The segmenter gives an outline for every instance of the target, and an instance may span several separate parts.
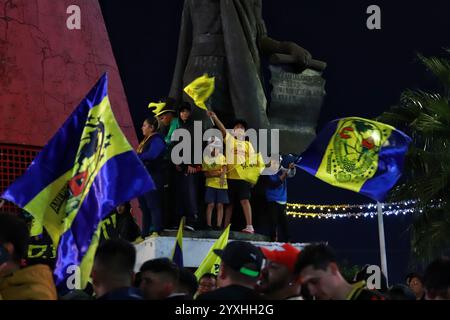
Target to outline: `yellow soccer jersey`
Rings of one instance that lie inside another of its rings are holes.
[[[227,165],[225,156],[222,154],[220,154],[215,157],[207,156],[204,157],[202,167],[203,171],[212,171],[221,170],[223,166]],[[224,178],[224,182],[222,186],[221,184],[220,177],[208,177],[207,176],[205,186],[210,187],[218,189],[226,189],[228,188],[227,183],[227,176],[225,173]]]

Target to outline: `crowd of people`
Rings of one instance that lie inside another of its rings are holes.
[[[218,134],[209,138],[204,144],[205,153],[202,148],[202,163],[196,163],[194,153],[199,151],[194,148],[195,143],[194,122],[191,117],[192,107],[187,101],[178,106],[169,97],[155,107],[151,116],[144,120],[142,126],[143,138],[137,149],[137,153],[155,182],[156,189],[141,196],[139,201],[143,216],[142,237],[157,236],[165,229],[176,229],[182,217],[186,217],[185,229],[192,231],[196,229],[211,230],[221,230],[230,224],[234,211],[242,211],[245,225],[240,231],[251,234],[255,232],[268,236],[271,240],[290,241],[285,212],[287,199],[287,186],[286,179],[295,176],[295,167],[293,163],[282,163],[281,159],[272,160],[265,165],[270,174],[261,176],[257,183],[253,184],[244,178],[238,166],[255,154],[255,148],[245,135],[248,128],[246,121],[237,119],[231,125],[232,130],[226,130],[225,126],[214,112],[206,111],[214,124],[213,128],[217,129]],[[178,129],[184,129],[189,135],[190,155],[184,154],[183,150],[178,154],[182,159],[181,163],[172,161],[172,150],[178,150],[177,145],[187,142],[179,138]],[[259,210],[255,227],[251,200],[254,193],[261,195],[255,199]],[[224,152],[224,145],[231,151],[231,155]]]
[[[139,272],[135,273],[136,249],[132,243],[124,239],[111,239],[103,241],[97,249],[91,273],[91,281],[84,290],[75,289],[69,292],[57,292],[53,279],[51,266],[43,263],[27,259],[29,236],[28,226],[21,218],[11,214],[0,214],[0,299],[53,300],[191,300],[207,301],[218,300],[372,300],[431,300],[450,299],[450,260],[447,256],[439,258],[429,264],[423,276],[417,273],[408,274],[405,283],[369,289],[364,279],[367,274],[364,269],[355,275],[355,280],[343,278],[337,257],[331,248],[324,244],[316,244],[307,246],[301,251],[288,243],[273,248],[257,247],[249,242],[241,241],[230,241],[223,250],[214,250],[215,254],[221,258],[218,274],[204,273],[198,280],[190,268],[181,268],[168,258],[158,258],[144,262],[140,267]]]
[[[450,258],[442,257],[432,262],[426,269],[424,274],[410,273],[404,283],[388,286],[385,280],[381,279],[379,288],[368,288],[369,273],[367,265],[350,279],[346,279],[341,272],[336,255],[329,246],[322,244],[306,246],[302,251],[291,245],[286,215],[287,191],[287,179],[296,175],[294,161],[283,162],[282,158],[272,159],[265,166],[269,174],[261,175],[255,185],[243,178],[238,166],[255,152],[253,144],[244,137],[248,126],[244,120],[236,120],[229,132],[214,112],[206,111],[218,133],[207,140],[201,163],[193,163],[194,149],[189,157],[179,154],[183,161],[174,163],[170,153],[183,142],[173,138],[179,134],[178,129],[183,129],[195,138],[190,103],[184,103],[177,108],[169,98],[153,111],[153,115],[143,121],[142,130],[143,137],[136,151],[152,178],[155,188],[139,197],[139,204],[142,211],[142,227],[138,226],[133,216],[130,203],[121,204],[101,222],[100,241],[95,256],[89,282],[86,288],[58,292],[53,279],[53,270],[55,266],[56,249],[45,230],[30,238],[31,216],[24,212],[20,215],[0,214],[0,299],[125,300],[307,300],[315,299],[350,300],[405,300],[450,299]],[[222,230],[231,223],[233,211],[242,210],[245,225],[238,230],[250,234],[258,232],[281,244],[273,248],[257,247],[246,241],[232,241],[222,250],[213,251],[222,260],[217,274],[205,273],[197,278],[191,268],[181,268],[168,258],[159,258],[145,261],[136,274],[136,250],[134,244],[148,237],[158,237],[164,229],[176,229],[182,217],[186,218],[185,229]],[[224,144],[231,152],[232,162]]]

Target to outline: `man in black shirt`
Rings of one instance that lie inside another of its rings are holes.
[[[214,253],[221,257],[221,263],[217,280],[219,289],[200,295],[196,300],[260,300],[261,298],[255,291],[255,287],[262,267],[263,259],[263,255],[260,249],[248,242],[238,241],[233,241],[228,244],[224,250],[214,250]]]

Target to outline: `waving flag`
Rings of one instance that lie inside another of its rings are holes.
[[[184,90],[193,100],[196,105],[202,109],[207,110],[205,103],[214,91],[215,79],[214,77],[209,77],[205,73],[202,77],[197,78],[184,88]]]
[[[185,222],[185,217],[182,217],[177,234],[172,254],[172,261],[176,264],[181,268],[184,266],[183,263],[183,248],[182,250],[183,244],[182,246],[183,240],[183,233]]]
[[[194,274],[199,281],[203,274],[207,273],[211,273],[216,275],[218,274],[221,258],[214,253],[214,249],[219,249],[223,250],[227,244],[229,236],[230,228],[231,224],[229,224],[217,241],[214,243],[201,263]]]
[[[367,119],[355,117],[333,120],[326,126],[303,154],[297,163],[298,167],[324,181],[337,187],[348,189],[365,195],[374,200],[382,202],[391,188],[395,185],[402,173],[404,158],[411,140],[406,134],[389,125]]]
[[[256,184],[262,172],[265,168],[264,160],[262,155],[260,152],[256,153],[252,152],[243,164],[236,165],[235,169],[240,177],[244,180],[254,185]]]
[[[123,134],[113,115],[107,93],[107,76],[105,73],[101,78],[35,159],[25,173],[12,184],[1,197],[16,204],[28,212],[46,228],[54,244],[58,245],[56,266],[54,273],[57,286],[64,288],[73,266],[81,266],[81,281],[83,286],[87,283],[94,253],[98,242],[99,224],[116,206],[155,188],[154,184],[146,169]]]

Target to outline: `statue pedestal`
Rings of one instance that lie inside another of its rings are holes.
[[[269,68],[271,72],[271,83],[273,88],[271,94],[271,102],[269,110],[269,117],[271,125],[271,129],[280,129],[280,141],[279,150],[281,154],[289,154],[287,153],[300,154],[305,150],[316,136],[315,131],[316,126],[325,94],[325,81],[322,77],[320,72],[308,69],[299,74],[294,73],[289,71],[289,67],[285,66],[277,66],[271,65]]]
[[[185,267],[193,268],[197,268],[203,260],[211,247],[220,236],[221,232],[217,231],[205,232],[194,232],[184,231],[183,238],[183,261]],[[176,231],[171,232],[163,232],[161,237],[147,238],[139,244],[135,245],[137,253],[135,271],[137,272],[143,263],[151,259],[166,257],[171,258],[172,252],[176,239]],[[248,241],[256,246],[271,248],[278,245],[278,243],[265,241],[266,237],[257,234],[251,235],[238,232],[230,232],[229,241],[237,240]],[[308,244],[302,243],[293,243],[292,245],[301,250]]]

